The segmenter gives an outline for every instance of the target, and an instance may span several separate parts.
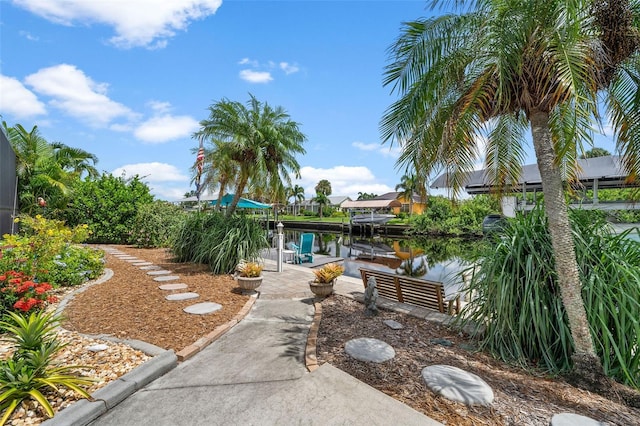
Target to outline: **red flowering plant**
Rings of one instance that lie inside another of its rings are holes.
[[[12,270],[0,275],[0,296],[2,300],[1,306],[4,311],[11,311],[15,310],[27,313],[36,310],[41,310],[49,303],[57,301],[56,297],[47,293],[53,288],[49,283],[39,283],[35,281],[25,273]]]

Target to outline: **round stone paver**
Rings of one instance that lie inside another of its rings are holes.
[[[161,270],[153,270],[146,273],[149,275],[166,275],[171,273],[171,271],[167,270],[159,269]]]
[[[395,357],[395,350],[388,344],[380,340],[371,338],[358,338],[347,341],[345,345],[345,351],[352,357],[361,361],[380,363],[391,359]]]
[[[173,301],[180,301],[185,300],[194,299],[199,297],[199,294],[194,292],[187,292],[183,293],[180,293],[170,294],[165,297],[166,300]]]
[[[222,307],[221,305],[213,302],[204,302],[185,307],[183,310],[184,312],[193,314],[202,315],[212,313],[216,311],[221,309]]]
[[[553,416],[550,423],[551,426],[577,426],[575,425],[584,426],[605,426],[605,423],[600,422],[588,417],[576,414],[570,413],[560,413]]]
[[[165,275],[161,276],[158,276],[153,278],[154,281],[161,282],[177,280],[181,277],[178,276]]]
[[[159,286],[158,288],[162,290],[168,291],[185,289],[188,288],[188,285],[183,283],[174,283],[170,284],[164,284]]]
[[[426,367],[422,371],[422,376],[427,386],[434,392],[448,399],[464,403],[468,405],[481,405],[488,406],[493,402],[494,396],[492,389],[487,383],[478,376],[456,367],[445,365],[435,365]]]

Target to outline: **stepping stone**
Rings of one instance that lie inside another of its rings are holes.
[[[97,344],[89,346],[86,349],[93,352],[99,352],[108,349],[108,345],[104,344]]]
[[[404,328],[404,326],[400,323],[394,320],[386,320],[382,322],[389,327],[394,330],[399,330]]]
[[[606,424],[585,416],[580,415],[571,413],[560,413],[553,416],[550,423],[551,426],[605,426]]]
[[[430,343],[435,344],[441,345],[442,346],[449,347],[453,345],[452,341],[442,338],[432,338],[434,339],[430,339]]]
[[[116,254],[114,256],[120,259],[126,260],[127,259],[136,259],[136,257],[134,256],[128,255],[124,255]]]
[[[172,284],[164,284],[159,286],[158,288],[162,290],[168,291],[175,290],[179,290],[188,288],[188,285],[183,283],[174,283]],[[160,278],[162,277],[157,277]]]
[[[132,265],[137,266],[146,266],[153,265],[153,263],[152,262],[144,261],[139,261],[141,262],[136,262],[132,263]]]
[[[448,399],[464,403],[468,405],[481,405],[488,406],[493,402],[494,394],[491,388],[486,382],[476,375],[465,371],[456,367],[445,365],[435,365],[426,367],[422,371],[422,376],[428,388],[434,392]]]
[[[162,268],[156,265],[151,265],[147,266],[143,266],[138,269],[142,270],[158,270],[162,269]]]
[[[154,278],[154,281],[161,282],[168,281],[177,280],[181,277],[177,276],[159,276]]]
[[[171,273],[171,271],[161,269],[159,270],[153,270],[146,273],[149,275],[166,275]]]
[[[199,294],[194,292],[186,292],[184,293],[180,293],[170,294],[165,297],[166,300],[175,301],[180,301],[185,300],[194,299],[199,297]]]
[[[352,357],[361,361],[380,363],[391,359],[395,357],[395,350],[388,344],[380,340],[371,338],[358,338],[347,341],[345,345],[345,351]]]
[[[132,263],[138,262],[141,260],[137,258],[132,258],[134,259],[125,259],[127,262]]]
[[[200,303],[186,307],[183,310],[184,312],[193,314],[202,315],[212,313],[222,308],[222,306],[216,303],[212,302],[204,302]]]

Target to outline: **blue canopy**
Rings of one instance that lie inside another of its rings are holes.
[[[247,209],[269,209],[272,207],[271,205],[248,199],[244,198],[240,198],[236,208]],[[235,194],[227,194],[222,197],[221,202],[222,207],[228,207],[233,200]],[[211,201],[210,204],[214,206],[218,204],[218,199]]]

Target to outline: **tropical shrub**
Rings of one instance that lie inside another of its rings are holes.
[[[105,173],[99,179],[78,181],[74,187],[74,196],[64,214],[66,223],[72,226],[83,224],[87,224],[91,232],[88,242],[99,243],[125,244],[130,243],[130,231],[134,229],[136,215],[142,206],[151,203],[153,199],[149,187],[136,176],[132,178],[116,177]]]
[[[0,242],[0,274],[10,271],[22,272],[31,279],[38,282],[47,282],[53,286],[68,285],[77,285],[89,279],[93,279],[100,275],[104,268],[102,252],[88,247],[81,247],[76,244],[88,237],[90,231],[86,225],[79,225],[72,229],[64,225],[63,221],[47,219],[39,215],[33,218],[26,216],[22,216],[18,219],[21,226],[20,234],[12,235],[6,235]]]
[[[427,208],[422,215],[411,216],[410,229],[406,232],[410,235],[430,234],[459,236],[464,235],[482,235],[482,220],[486,215],[498,211],[499,207],[497,201],[487,196],[479,195],[472,198],[455,202],[441,196],[428,196]]]
[[[259,263],[255,262],[245,262],[240,264],[236,267],[240,277],[244,277],[251,278],[260,277],[264,266]]]
[[[475,296],[464,309],[462,323],[471,321],[485,326],[484,334],[479,336],[481,345],[503,359],[537,367],[556,373],[570,371],[573,344],[557,281],[546,217],[540,208],[512,220],[502,235],[487,248],[474,269],[469,289]],[[633,387],[640,388],[640,324],[638,317],[640,304],[640,244],[630,239],[627,234],[614,235],[601,216],[583,211],[571,211],[570,215],[582,285],[582,294],[592,337],[606,373],[617,380]]]
[[[47,281],[55,287],[64,286],[76,286],[90,280],[98,278],[104,270],[104,253],[100,250],[85,246],[72,245],[68,245],[61,252],[48,262],[42,264],[42,269],[38,274],[38,278],[42,281]]]
[[[57,341],[55,331],[60,319],[52,313],[34,312],[28,316],[14,313],[10,313],[5,321],[0,322],[0,326],[7,334],[7,339],[14,344],[14,352],[11,358],[0,361],[0,410],[5,410],[0,424],[5,424],[21,402],[27,399],[33,399],[43,408],[49,417],[53,417],[54,413],[50,403],[46,397],[58,397],[57,392],[60,386],[70,389],[86,398],[91,397],[81,386],[90,384],[93,380],[89,378],[79,376],[73,372],[81,366],[62,366],[53,364],[54,357],[64,346]],[[49,389],[55,392],[42,392]]]
[[[33,311],[43,309],[49,303],[57,302],[57,298],[48,292],[53,288],[49,283],[43,282],[36,282],[22,272],[8,271],[0,276],[0,305],[2,309],[1,314],[14,310],[27,313]]]
[[[259,223],[249,218],[235,215],[228,217],[218,212],[205,213],[195,212],[188,215],[186,219],[182,222],[170,247],[171,251],[178,261],[185,262],[193,262],[207,264],[215,274],[232,273],[241,260],[254,261],[259,257],[260,250],[269,246],[266,235],[266,231],[262,229]]]
[[[336,263],[330,263],[317,269],[314,269],[313,272],[315,276],[314,282],[323,283],[331,283],[337,278],[344,273],[344,267]]]
[[[130,242],[139,247],[168,247],[178,228],[181,222],[184,218],[184,212],[182,208],[173,204],[163,201],[156,200],[152,203],[141,205],[135,217],[134,225],[130,232]]]

